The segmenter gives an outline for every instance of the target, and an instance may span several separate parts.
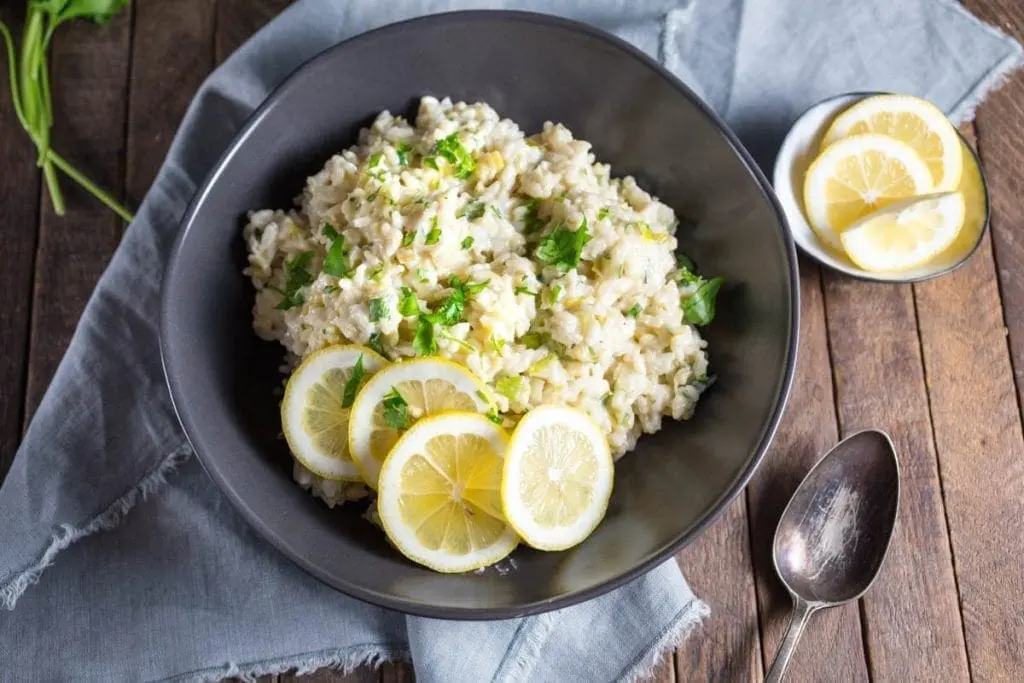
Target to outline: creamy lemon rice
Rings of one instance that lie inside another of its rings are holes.
[[[677,264],[674,211],[636,185],[634,178],[612,179],[608,165],[596,162],[589,143],[575,139],[565,125],[546,123],[541,132],[528,138],[512,120],[501,119],[491,106],[422,98],[415,124],[384,111],[359,136],[357,145],[329,159],[321,172],[309,178],[294,210],[254,210],[243,232],[249,251],[247,273],[255,286],[254,329],[262,339],[279,341],[288,351],[289,370],[304,356],[331,344],[353,343],[371,346],[392,360],[434,353],[464,364],[493,389],[495,406],[509,429],[530,407],[556,403],[581,409],[599,426],[616,458],[633,449],[641,433],[659,431],[663,417],[689,418],[708,376],[704,340],[684,318],[679,298],[697,286]],[[332,505],[366,495],[363,485],[321,480],[296,462],[295,479]],[[458,288],[465,296],[462,310],[436,311]],[[433,323],[415,312],[435,312]]]

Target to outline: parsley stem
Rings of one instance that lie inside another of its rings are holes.
[[[135,216],[112,196],[90,180],[51,148],[48,152],[48,159],[64,173],[127,222],[131,222]]]

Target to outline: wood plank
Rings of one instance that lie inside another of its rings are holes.
[[[895,443],[900,462],[902,484],[899,520],[889,554],[876,583],[863,599],[863,621],[872,679],[883,681],[968,680],[967,660],[940,486],[911,287],[873,284],[829,272],[825,277],[825,303],[839,419],[843,436],[864,428],[880,428],[888,432]]]
[[[128,138],[125,188],[130,203],[134,208],[140,204],[163,161],[172,138],[193,96],[214,65],[214,25],[216,0],[177,0],[173,4],[162,0],[136,0],[129,101]]]
[[[385,663],[380,667],[381,683],[414,683],[415,679],[415,675],[411,663],[402,662],[398,663]]]
[[[96,182],[118,196],[122,194],[125,145],[125,116],[130,52],[131,6],[103,27],[87,21],[68,22],[56,32],[52,46],[52,81],[54,117],[53,147]],[[61,184],[68,205],[65,217],[56,216],[47,196],[41,213],[35,271],[27,387],[25,402],[25,424],[32,416],[64,352],[86,302],[119,241],[123,227],[122,220],[68,179],[62,177]]]
[[[676,653],[676,676],[679,681],[761,681],[763,677],[757,603],[750,551],[750,540],[745,497],[741,495],[700,537],[678,554],[677,559],[694,592],[710,605],[711,613],[700,632],[683,643]]]
[[[1024,564],[1021,560],[1021,521],[1024,517],[1024,439],[1019,408],[1024,386],[1024,283],[1019,276],[1024,262],[1024,214],[1020,201],[1024,188],[1020,173],[1024,158],[1019,142],[1024,120],[1024,76],[1019,72],[980,108],[975,125],[992,201],[991,234],[967,265],[952,275],[915,287],[924,359],[932,409],[933,422],[971,674],[975,680],[1024,680]],[[1024,40],[1024,7],[1016,0],[968,0],[967,6],[980,17]]]
[[[794,490],[810,468],[838,440],[831,371],[827,344],[820,271],[816,264],[803,259],[800,264],[802,309],[798,366],[786,415],[764,463],[748,488],[748,501],[752,534],[752,553],[760,610],[762,647],[765,669],[769,667],[789,621],[792,601],[774,573],[771,550],[772,541],[779,517]],[[858,605],[851,604],[817,613],[805,633],[791,661],[787,676],[791,681],[868,681]]]
[[[281,675],[277,678],[282,683],[377,683],[380,679],[380,670],[367,666],[360,666],[351,672],[343,673],[334,669],[324,668],[309,674],[300,675],[290,672]]]
[[[5,225],[3,248],[0,252],[0,285],[4,294],[0,299],[0,350],[0,484],[12,462],[22,434],[24,397],[32,295],[32,285],[37,235],[40,175],[35,164],[35,148],[20,126],[15,115],[8,87],[0,87],[0,172],[0,224]],[[24,3],[0,6],[0,17],[17,37],[21,34]]]
[[[216,35],[215,52],[217,63],[221,63],[250,37],[289,5],[292,4],[292,0],[220,0],[217,4]]]

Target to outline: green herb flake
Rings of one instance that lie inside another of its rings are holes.
[[[537,292],[530,290],[528,286],[524,285],[519,285],[514,288],[514,293],[517,295],[521,294],[525,294],[529,296],[536,296]]]
[[[540,199],[532,198],[525,203],[526,209],[523,216],[524,228],[524,234],[529,235],[534,233],[542,229],[545,223],[538,215]]]
[[[409,154],[413,149],[407,144],[403,142],[399,142],[396,146],[396,152],[399,164],[403,166],[409,166]]]
[[[490,279],[477,283],[470,283],[465,286],[465,290],[467,294],[472,296],[478,294],[484,290],[489,285]]]
[[[480,399],[486,403],[491,404],[492,402],[488,395],[483,391],[478,389],[474,392]]]
[[[587,224],[585,216],[579,228],[574,231],[561,226],[556,227],[550,234],[541,241],[535,252],[536,258],[546,264],[555,266],[563,273],[575,268],[579,263],[583,249],[591,237],[587,229]]]
[[[311,250],[298,253],[289,261],[285,263],[286,282],[285,289],[281,292],[283,296],[282,300],[277,306],[277,310],[287,310],[303,303],[304,297],[302,290],[314,280],[313,276],[309,273],[308,268],[314,254]]]
[[[324,234],[327,235],[329,231],[334,234],[332,241],[325,257],[322,270],[329,275],[339,278],[349,277],[351,273],[347,261],[348,252],[345,247],[345,239],[343,235],[339,234],[329,225],[325,225]]]
[[[430,281],[430,276],[429,272],[425,269],[421,268],[417,268],[415,272],[417,277],[419,281],[425,283]]]
[[[383,416],[386,423],[393,428],[400,431],[407,429],[411,425],[411,421],[408,411],[408,404],[398,391],[396,387],[392,387],[391,391],[385,395],[382,402],[383,408]]]
[[[504,421],[503,417],[499,414],[496,408],[492,408],[486,415],[487,419],[497,425],[501,426]]]
[[[473,236],[468,236],[461,241],[461,247],[464,251],[470,249],[473,245],[475,240]]]
[[[500,394],[512,401],[514,401],[523,387],[523,378],[520,376],[502,376],[497,379],[495,383],[495,390]]]
[[[676,255],[676,259],[677,267],[692,273],[696,271],[695,265],[691,258],[686,254],[682,252],[678,252]]]
[[[702,326],[710,324],[714,320],[716,298],[718,293],[725,281],[723,277],[717,277],[702,282],[694,293],[682,299],[681,304],[686,322],[695,325]]]
[[[413,347],[416,353],[421,356],[428,356],[436,354],[438,349],[434,333],[433,323],[425,316],[421,315],[417,321],[413,342]]]
[[[435,170],[439,170],[437,162],[435,156],[428,156],[423,159],[423,165],[428,168]]]
[[[633,318],[637,318],[643,310],[639,304],[635,304],[627,311],[627,315]]]
[[[544,342],[544,338],[540,333],[531,332],[520,337],[518,341],[527,348],[533,350],[540,348]]]
[[[382,297],[372,299],[369,303],[369,320],[372,322],[377,322],[386,319],[391,315],[386,300]]]
[[[434,245],[439,242],[441,235],[441,231],[438,224],[438,216],[434,215],[431,220],[430,229],[425,240],[425,245]]]
[[[491,213],[494,216],[499,219],[503,219],[504,217],[500,209],[495,205],[488,205],[487,208]]]
[[[470,353],[477,353],[477,349],[473,345],[466,341],[457,337],[442,329],[441,334],[443,338],[462,347],[466,351]]]
[[[403,237],[401,243],[401,247],[407,247],[413,244],[416,236],[416,231],[411,231],[403,234]]]
[[[465,218],[471,221],[477,220],[483,216],[488,206],[482,201],[475,200],[467,203],[456,212],[456,217],[461,218]]]
[[[366,344],[373,350],[386,359],[390,359],[390,356],[384,347],[381,337],[381,333],[379,331],[373,333]]]
[[[332,294],[335,293],[339,291],[339,287],[335,285],[327,285],[329,286],[324,287],[324,292],[328,294]]]
[[[506,344],[506,340],[492,336],[491,335],[490,342],[492,347],[497,354],[501,355]]]
[[[377,281],[381,278],[384,268],[384,264],[378,264],[372,268],[367,272],[367,276],[369,280]]]
[[[475,162],[459,140],[457,133],[453,133],[435,144],[434,153],[442,157],[453,166],[455,176],[463,179],[469,177],[475,168]]]
[[[331,240],[335,240],[339,238],[340,234],[336,230],[330,223],[325,223],[322,228],[322,232],[324,236]]]
[[[550,289],[548,295],[548,301],[549,305],[554,305],[560,300],[563,289],[561,285],[556,283]]]
[[[418,301],[413,291],[408,287],[401,287],[401,294],[398,306],[399,313],[404,317],[410,317],[419,315],[420,311]]]
[[[605,207],[600,209],[597,215],[597,220],[604,220],[609,218],[611,213],[609,207]]]
[[[425,317],[429,322],[449,326],[456,324],[461,321],[464,312],[465,298],[465,294],[464,290],[456,289],[444,299],[433,313],[425,314]]]
[[[383,156],[382,152],[376,152],[370,156],[367,165],[367,169],[375,169],[379,164]]]
[[[352,374],[345,384],[343,394],[342,403],[341,407],[345,409],[349,408],[353,405],[357,391],[365,375],[365,371],[363,361],[363,355],[361,352],[352,370]]]

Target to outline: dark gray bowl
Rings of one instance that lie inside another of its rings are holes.
[[[768,183],[732,133],[687,87],[630,45],[591,27],[542,15],[507,12],[461,12],[414,20],[373,31],[334,47],[303,66],[260,107],[230,147],[188,211],[164,281],[161,345],[169,387],[184,430],[211,477],[262,536],[315,576],[352,596],[402,611],[430,616],[474,619],[511,617],[564,607],[608,591],[662,562],[697,535],[741,490],[763,456],[780,418],[794,367],[798,323],[798,285],[794,247]],[[361,509],[329,510],[293,483],[287,446],[281,438],[277,398],[279,347],[260,341],[251,330],[252,288],[242,273],[244,250],[240,235],[247,209],[285,206],[330,155],[354,143],[358,130],[382,109],[411,114],[424,93],[487,103],[531,132],[548,120],[564,122],[620,175],[631,174],[693,224],[680,232],[681,246],[706,273],[726,276],[730,284],[719,300],[718,318],[705,332],[718,382],[702,401],[692,421],[666,424],[659,434],[642,438],[638,448],[618,465],[613,498],[605,521],[584,544],[568,552],[540,553],[522,547],[513,554],[517,568],[504,576],[493,570],[465,575],[440,575],[410,563],[389,547],[382,533],[360,518]]]

